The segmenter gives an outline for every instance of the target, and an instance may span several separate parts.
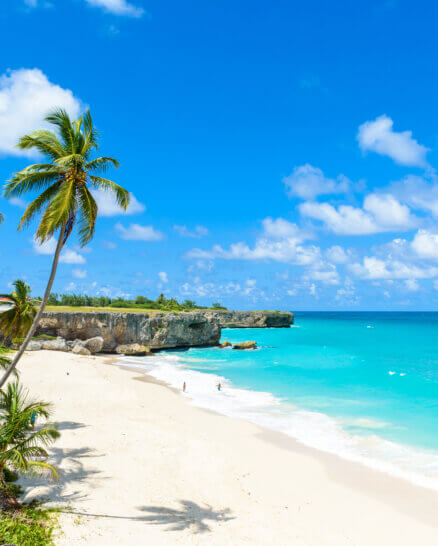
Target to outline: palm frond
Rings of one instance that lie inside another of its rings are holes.
[[[58,180],[63,172],[61,169],[55,166],[51,169],[43,170],[34,172],[30,171],[26,172],[22,171],[15,173],[15,174],[4,187],[3,196],[7,197],[11,197],[13,196],[18,197],[29,191],[36,191],[42,189]]]
[[[84,166],[87,171],[98,172],[106,172],[110,166],[117,168],[119,168],[120,164],[118,161],[113,158],[104,156],[106,157],[100,157],[93,160],[89,162]]]
[[[114,192],[118,205],[125,210],[128,206],[130,201],[130,195],[128,191],[123,188],[112,181],[105,178],[93,175],[89,175],[90,180],[95,188],[109,190]]]
[[[51,185],[32,202],[28,206],[23,215],[21,219],[17,229],[19,230],[30,223],[36,214],[38,214],[47,202],[51,201],[51,200],[58,190],[62,182],[58,182]]]
[[[78,193],[78,197],[80,214],[79,223],[79,238],[82,247],[87,244],[94,234],[98,210],[97,204],[91,193],[86,186],[80,186]]]

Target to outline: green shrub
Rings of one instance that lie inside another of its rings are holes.
[[[34,504],[34,505],[23,506],[22,513],[17,512],[9,513],[2,512],[0,520],[0,544],[14,544],[22,546],[54,546],[53,535],[56,525],[55,510],[51,510],[43,509]]]

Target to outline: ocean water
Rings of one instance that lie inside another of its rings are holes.
[[[438,490],[438,313],[303,313],[296,313],[294,326],[289,329],[224,329],[221,339],[233,342],[256,340],[260,349],[253,351],[238,351],[230,349],[206,348],[161,352],[156,357],[123,358],[121,364],[134,366],[179,389],[185,380],[187,387],[187,396],[194,405],[215,410],[226,415],[242,418],[289,435],[302,443],[404,478],[420,485]],[[224,385],[220,393],[216,386],[219,381]]]

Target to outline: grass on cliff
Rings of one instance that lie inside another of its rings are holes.
[[[149,309],[108,307],[96,307],[74,306],[46,306],[45,310],[48,311],[61,312],[59,311],[76,312],[109,312],[132,313],[145,313],[153,315],[159,313],[168,313],[173,311],[166,311],[155,309]]]

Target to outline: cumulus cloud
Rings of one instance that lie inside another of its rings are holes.
[[[420,288],[420,286],[417,280],[415,279],[407,279],[404,281],[404,285],[407,290],[410,291],[414,292],[419,290]]]
[[[350,258],[346,251],[341,246],[335,245],[325,250],[325,254],[328,260],[336,264],[344,264],[348,262]]]
[[[163,272],[159,272],[158,275],[159,278],[162,283],[168,283],[168,276],[166,272],[162,271]]]
[[[253,248],[242,242],[234,243],[227,249],[215,244],[210,250],[193,249],[187,253],[186,257],[197,259],[214,259],[218,258],[230,260],[270,260],[301,265],[309,265],[320,259],[321,253],[319,248],[313,245],[301,245],[303,241],[310,238],[309,234],[296,225],[281,218],[276,219],[266,218],[263,222],[263,235],[257,239]]]
[[[115,228],[121,238],[126,240],[149,241],[158,241],[164,239],[164,234],[159,231],[154,229],[153,226],[145,226],[138,224],[131,224],[127,227],[123,226],[120,222],[115,225]]]
[[[73,277],[80,279],[83,279],[87,277],[87,271],[84,269],[76,268],[72,270],[72,273]]]
[[[205,227],[201,225],[197,225],[193,230],[189,230],[186,225],[174,225],[174,230],[182,237],[197,238],[201,238],[209,234],[209,230]]]
[[[373,151],[379,154],[387,156],[393,159],[396,163],[407,166],[427,167],[426,153],[430,150],[413,139],[411,131],[397,132],[393,130],[393,120],[384,114],[373,121],[368,121],[360,126],[357,137],[360,148],[364,151]]]
[[[74,264],[83,264],[87,262],[83,255],[67,247],[64,247],[61,252],[60,261],[61,263]],[[53,255],[56,249],[57,243],[56,239],[53,237],[41,244],[35,239],[33,239],[33,247],[36,254],[47,255]]]
[[[306,164],[301,166],[295,167],[291,175],[283,179],[289,196],[296,196],[302,199],[309,200],[315,199],[318,195],[329,194],[344,193],[348,191],[351,182],[342,174],[338,176],[336,180],[325,177],[322,170],[309,164]]]
[[[415,235],[413,240],[411,246],[414,251],[419,257],[427,259],[438,260],[438,234],[425,230],[419,230]]]
[[[99,189],[95,190],[90,190],[98,206],[98,215],[108,217],[125,214],[128,215],[138,214],[144,212],[146,209],[145,205],[138,201],[134,195],[130,192],[130,203],[125,212],[117,203],[114,194],[115,193]]]
[[[15,146],[19,138],[27,133],[44,126],[43,118],[51,110],[56,107],[61,107],[67,110],[72,117],[76,117],[80,114],[81,104],[71,91],[50,82],[46,75],[40,69],[20,69],[13,71],[8,71],[0,77],[0,153],[19,156],[34,156],[36,152],[19,150]]]
[[[299,206],[300,213],[304,216],[319,220],[324,223],[329,230],[336,234],[349,235],[366,235],[389,231],[402,231],[412,229],[416,224],[416,220],[411,214],[409,208],[396,200],[391,194],[370,194],[364,200],[363,209],[346,205],[342,205],[337,208],[327,203],[306,202]]]
[[[402,180],[394,183],[390,185],[389,191],[401,201],[407,203],[411,208],[423,210],[431,213],[438,218],[438,180],[435,174],[430,174],[429,180],[419,176],[413,175],[408,175]]]
[[[102,8],[107,12],[117,15],[128,16],[138,18],[144,14],[144,10],[131,4],[125,0],[84,0],[90,5]]]
[[[356,263],[349,266],[353,274],[360,278],[369,280],[386,279],[418,279],[433,278],[438,276],[438,267],[430,267],[422,268],[412,264],[403,262],[396,260],[384,260],[373,256],[364,258],[362,263]]]

